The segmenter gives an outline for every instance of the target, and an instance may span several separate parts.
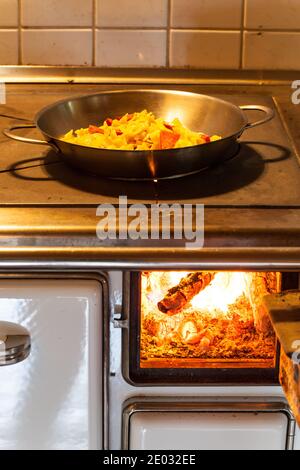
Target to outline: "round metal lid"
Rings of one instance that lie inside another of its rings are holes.
[[[9,322],[0,321],[0,366],[15,364],[22,361],[27,358],[30,352],[30,348],[31,344],[30,335],[27,329],[17,324]]]

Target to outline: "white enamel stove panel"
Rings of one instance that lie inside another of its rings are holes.
[[[283,413],[261,413],[247,412],[243,413],[221,412],[211,413],[195,412],[137,412],[130,418],[130,449],[157,450],[253,450],[285,450],[288,422],[287,416]]]
[[[101,448],[102,436],[102,328],[103,321],[101,283],[93,280],[67,279],[51,280],[26,280],[0,280],[0,320],[20,323],[30,331],[32,344],[30,356],[23,362],[10,366],[0,367],[0,449],[84,449]]]

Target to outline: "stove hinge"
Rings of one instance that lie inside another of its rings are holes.
[[[114,328],[122,328],[120,329],[128,328],[128,320],[121,320],[115,319],[114,318],[113,323]]]
[[[113,324],[114,328],[119,328],[124,329],[128,328],[128,320],[126,320],[122,319],[122,306],[120,305],[115,305],[113,319]]]

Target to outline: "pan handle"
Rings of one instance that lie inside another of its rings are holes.
[[[243,105],[245,106],[240,106],[240,109],[244,111],[248,110],[249,111],[253,110],[258,111],[264,112],[266,115],[263,119],[253,122],[253,123],[249,122],[246,124],[245,129],[247,129],[252,128],[265,123],[271,120],[275,115],[275,114],[274,110],[268,107],[260,105]]]
[[[35,139],[25,137],[17,135],[13,131],[17,129],[31,128],[35,128],[37,126],[33,123],[31,124],[17,124],[3,130],[3,133],[5,136],[17,141],[34,144],[51,146],[56,152],[57,152],[61,151],[59,149],[54,142],[49,142],[45,140]]]

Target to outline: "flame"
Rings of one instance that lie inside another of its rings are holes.
[[[170,272],[169,273],[169,277],[171,284],[171,285],[175,285],[179,283],[182,278],[188,275],[188,272],[180,272],[172,271]]]
[[[208,286],[191,300],[191,306],[199,310],[203,309],[212,313],[218,311],[220,311],[227,315],[229,305],[233,304],[238,298],[246,292],[247,284],[247,277],[252,273],[234,272],[219,272]]]
[[[247,295],[247,287],[252,279],[252,273],[240,272],[218,272],[210,284],[202,291],[192,299],[187,309],[205,310],[213,315],[227,315],[229,307],[232,304],[243,294]],[[169,289],[179,283],[182,278],[186,276],[189,272],[177,271],[156,271],[148,273],[144,273],[142,277],[142,293],[143,297],[144,313],[155,310],[159,316],[161,314],[157,308],[157,304],[166,294]]]
[[[157,321],[166,326],[166,330],[177,330],[182,323],[187,320],[188,316],[196,312],[200,315],[205,315],[209,314],[212,318],[221,317],[228,319],[232,318],[232,315],[237,313],[243,321],[253,320],[257,321],[254,315],[258,308],[256,304],[262,296],[268,293],[264,280],[264,275],[252,272],[217,272],[211,282],[199,293],[193,297],[185,307],[175,315],[169,316],[161,312],[158,308],[157,303],[162,300],[167,293],[169,289],[177,285],[183,277],[187,276],[188,272],[178,271],[154,271],[150,272],[144,272],[141,277],[142,281],[142,298],[141,307],[142,315],[145,319],[149,315],[155,315]],[[278,291],[273,285],[274,292]],[[234,307],[239,304],[238,309]],[[164,327],[161,332],[163,336]]]
[[[178,284],[182,278],[186,276],[189,272],[175,271],[154,271],[149,273],[143,273],[142,278],[142,292],[146,297],[150,303],[155,304],[164,297],[164,296],[171,287]]]

